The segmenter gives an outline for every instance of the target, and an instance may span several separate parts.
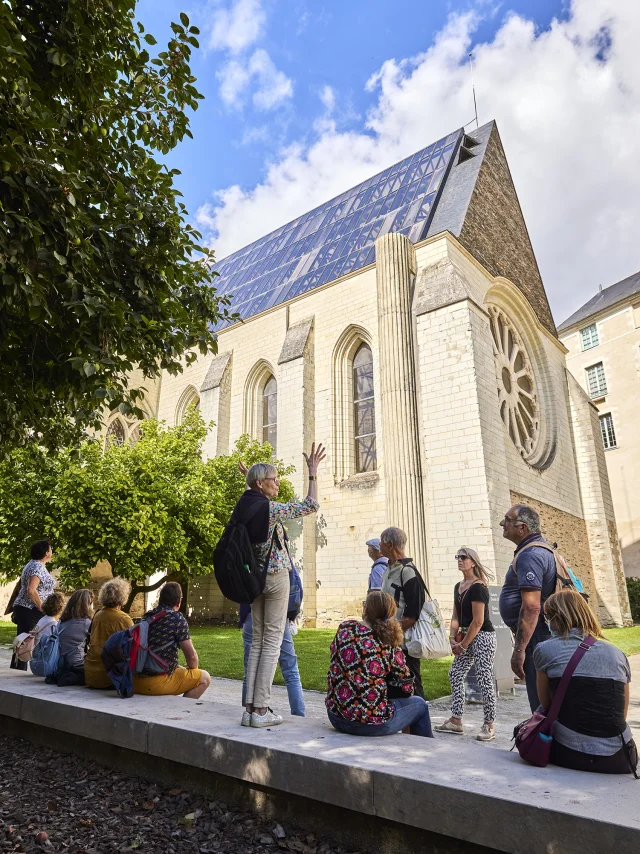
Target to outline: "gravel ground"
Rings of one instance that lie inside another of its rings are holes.
[[[289,834],[279,823],[258,821],[254,816],[217,801],[209,801],[199,795],[178,788],[168,789],[103,768],[90,761],[0,736],[0,852],[67,852],[71,854],[109,854],[113,852],[152,851],[161,854],[205,853],[226,854],[272,854],[281,849],[309,854],[345,854],[342,850],[312,836],[301,837]]]

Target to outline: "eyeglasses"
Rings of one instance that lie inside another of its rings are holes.
[[[508,524],[517,525],[521,525],[526,524],[522,522],[522,521],[505,516],[501,523],[499,523],[503,526],[506,526]]]
[[[455,556],[455,560],[459,561],[461,560],[470,559],[468,555],[464,554],[456,554]]]
[[[279,478],[277,477],[267,477],[262,480],[271,480],[277,483],[279,483]]]

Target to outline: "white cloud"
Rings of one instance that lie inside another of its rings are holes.
[[[568,18],[541,32],[522,16],[508,15],[491,41],[474,46],[475,76],[481,122],[496,118],[556,319],[561,320],[596,292],[598,283],[610,284],[640,268],[636,246],[640,222],[640,171],[637,160],[637,141],[640,137],[640,76],[637,71],[637,37],[640,32],[640,4],[613,0],[573,0]],[[378,97],[361,130],[339,133],[331,121],[316,123],[317,135],[311,143],[290,145],[267,167],[263,182],[248,191],[235,186],[217,193],[214,204],[201,207],[197,217],[221,257],[258,237],[298,215],[470,120],[473,113],[467,57],[478,18],[472,14],[452,16],[427,51],[413,58],[386,61],[366,85]]]
[[[328,114],[332,113],[335,107],[335,93],[332,87],[326,84],[320,92],[320,99],[325,109]]]
[[[242,51],[257,41],[262,32],[265,21],[265,13],[263,9],[261,0],[237,0],[228,6],[217,8],[214,12],[209,43],[210,47],[217,50],[227,50],[234,54]]]
[[[254,105],[261,110],[268,110],[272,109],[293,95],[293,83],[283,72],[276,68],[268,53],[263,49],[259,49],[254,52],[249,62],[248,69],[251,77],[256,78],[258,82],[257,88],[253,95]]]
[[[263,112],[273,109],[293,96],[293,82],[275,66],[268,53],[263,49],[257,49],[245,63],[237,59],[232,59],[225,64],[217,75],[220,82],[219,93],[226,106],[238,108],[244,105],[246,90],[255,82],[252,98],[255,107]]]

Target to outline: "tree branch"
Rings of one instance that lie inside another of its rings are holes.
[[[132,605],[135,598],[138,593],[145,593],[154,591],[167,581],[170,575],[166,575],[158,581],[150,585],[140,585],[140,586],[133,584],[132,587],[131,592],[123,609],[124,612],[128,613]]]

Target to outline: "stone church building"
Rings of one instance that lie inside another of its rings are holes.
[[[319,473],[320,513],[291,528],[297,562],[303,571],[306,621],[317,626],[359,611],[370,568],[364,541],[394,524],[408,533],[408,551],[423,573],[431,593],[450,614],[457,569],[456,548],[471,545],[502,582],[514,550],[498,524],[511,504],[524,501],[539,510],[548,541],[555,542],[582,579],[603,622],[614,626],[631,621],[597,411],[565,366],[565,347],[560,343],[496,125],[492,121],[470,134],[461,129],[218,262],[217,288],[230,295],[242,322],[219,329],[219,355],[200,359],[180,376],[163,376],[147,394],[147,414],[177,424],[189,403],[197,403],[205,419],[216,422],[206,442],[206,455],[226,454],[243,432],[272,443],[280,459],[297,467],[292,479],[298,495],[305,494],[304,452],[314,440],[327,444],[328,456]],[[229,610],[210,575],[192,586],[189,605],[197,615],[220,616]],[[138,427],[114,416],[106,429],[126,441]]]

